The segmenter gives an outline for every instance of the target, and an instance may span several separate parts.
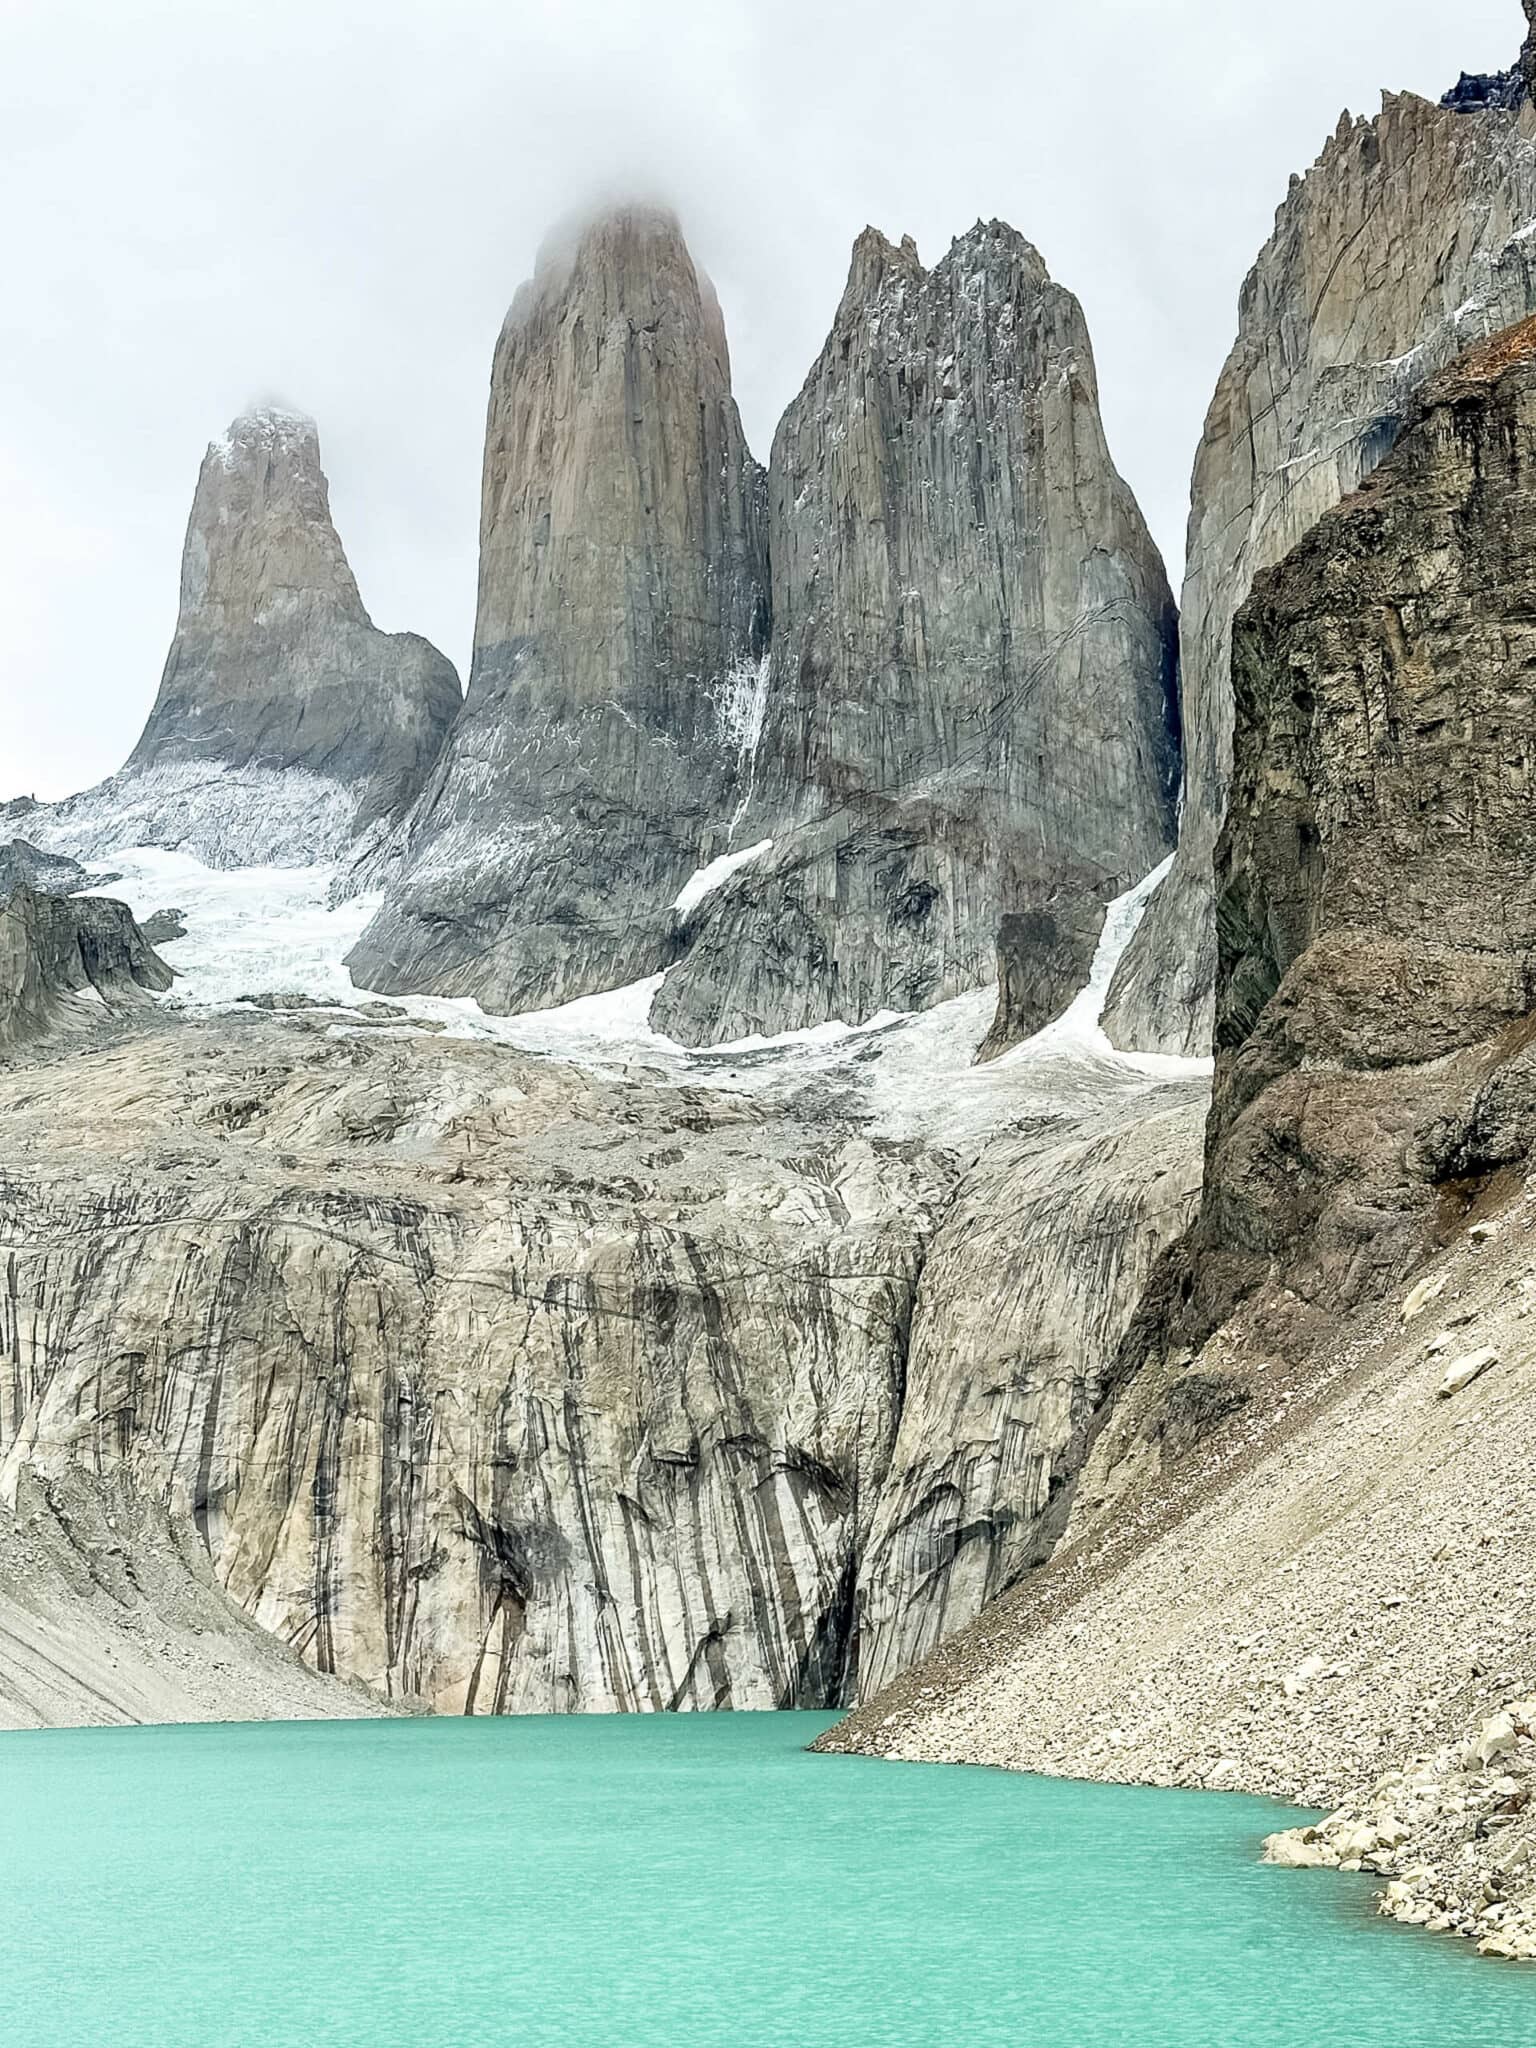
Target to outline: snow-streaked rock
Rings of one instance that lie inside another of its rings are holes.
[[[1104,907],[1171,847],[1177,764],[1174,613],[1161,562],[1105,444],[1083,311],[1022,235],[999,222],[978,223],[930,270],[872,229],[860,235],[829,339],[775,435],[769,478],[774,635],[738,841],[773,840],[772,853],[736,872],[700,906],[657,1003],[657,1026],[687,1043],[726,1042],[929,1006],[991,981],[1000,925],[1009,914],[1072,937],[1049,955],[1046,996],[1013,1029],[1023,1036],[1064,1004],[1086,975]]]
[[[179,983],[141,1033],[85,1063],[57,1059],[0,1087],[8,1141],[0,1230],[18,1312],[0,1325],[0,1454],[10,1477],[127,1473],[203,1541],[228,1592],[312,1663],[457,1709],[817,1704],[851,1698],[867,1643],[884,1671],[901,1668],[1014,1567],[1041,1502],[1012,1457],[1020,1424],[1069,1473],[1082,1401],[1055,1369],[993,1402],[973,1386],[960,1338],[999,1278],[996,1220],[1073,1171],[1061,1225],[1010,1233],[1007,1288],[985,1320],[998,1356],[1036,1356],[1046,1311],[1062,1347],[1085,1356],[1130,1309],[1147,1237],[1104,1255],[1128,1198],[1153,1234],[1181,1220],[1154,1195],[1169,1117],[1200,1116],[1201,1070],[1113,1056],[1093,1023],[1131,909],[1117,906],[1095,984],[1060,1026],[984,1068],[972,1064],[993,1005],[990,990],[862,1029],[824,1026],[776,1045],[687,1052],[648,1025],[657,978],[534,1016],[488,1019],[471,1000],[409,997],[380,1016],[340,966],[367,902],[335,901],[329,868],[225,872],[156,848],[114,854],[115,889],[143,911],[177,903],[187,934],[165,944]],[[972,1546],[921,1563],[895,1540],[870,1549],[900,1431],[903,1490],[952,1465],[951,1417],[968,1414],[979,1498],[1017,1509],[1018,1538],[985,1569]],[[1072,1152],[1072,1136],[1145,1129],[1136,1194],[1114,1145]],[[238,998],[287,991],[270,1013]]]

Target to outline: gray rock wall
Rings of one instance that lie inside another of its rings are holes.
[[[748,453],[731,391],[721,312],[670,214],[630,207],[543,251],[535,278],[517,294],[496,349],[487,427],[474,662],[465,710],[408,832],[403,873],[349,962],[360,985],[474,996],[495,1012],[526,1011],[637,980],[664,967],[675,953],[674,901],[691,875],[724,847],[737,759],[720,711],[735,674],[755,661],[767,640],[768,610],[762,475]]]
[[[147,1005],[153,993],[169,989],[174,975],[147,942],[126,905],[108,898],[75,898],[46,893],[15,873],[7,882],[6,863],[0,861],[0,1059],[66,1029],[78,1029]]]
[[[334,1029],[334,1015],[298,1013],[154,1025],[106,1050],[0,1077],[7,1145],[0,1175],[0,1495],[30,1476],[131,1482],[197,1535],[230,1597],[314,1667],[459,1712],[819,1706],[853,1698],[863,1657],[899,1670],[1047,1543],[1054,1485],[1071,1472],[1100,1354],[1131,1313],[1144,1259],[1181,1226],[1186,1149],[1161,1116],[1167,1102],[1123,1075],[1088,1096],[1093,1130],[1151,1117],[1144,1143],[1071,1146],[1071,1111],[964,1158],[867,1128],[809,1081],[773,1101],[636,1075],[604,1079],[492,1045]],[[947,1535],[991,1515],[997,1542]],[[1052,1211],[1047,1195],[1071,1171],[1072,1200]]]
[[[1154,867],[1171,844],[1177,768],[1172,603],[1157,552],[1105,446],[1084,316],[1022,236],[998,222],[976,225],[931,271],[871,229],[860,237],[830,338],[776,435],[769,475],[774,632],[763,724],[736,844],[775,843],[707,899],[685,933],[689,950],[656,999],[655,1023],[687,1044],[707,1043],[926,1006],[990,980],[1001,919],[1066,901],[1092,941],[1099,907]],[[1054,990],[1061,1006],[1082,979],[1069,976]]]
[[[401,817],[421,787],[461,703],[453,665],[419,635],[382,633],[371,624],[333,523],[315,423],[303,415],[265,407],[238,417],[202,462],[183,551],[177,626],[149,721],[125,768],[105,785],[28,816],[28,830],[58,849],[88,858],[136,843],[185,849],[214,865],[301,864],[335,855],[360,833]]]

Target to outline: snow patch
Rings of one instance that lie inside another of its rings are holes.
[[[1210,1062],[1116,1053],[1098,1024],[1113,970],[1168,862],[1110,906],[1089,981],[1061,1019],[996,1062],[973,1064],[995,1009],[996,988],[982,987],[917,1014],[883,1013],[855,1026],[838,1020],[771,1038],[754,1037],[712,1049],[689,1050],[653,1029],[649,1015],[664,975],[517,1018],[489,1017],[472,998],[390,997],[404,1030],[428,1021],[448,1037],[477,1040],[555,1057],[607,1074],[750,1095],[768,1107],[824,1080],[845,1113],[894,1138],[924,1137],[962,1150],[1026,1118],[1105,1105],[1116,1096],[1197,1080],[1209,1073]],[[85,892],[124,899],[141,919],[170,906],[183,911],[187,935],[157,948],[179,977],[164,1002],[174,1008],[217,1012],[260,993],[302,993],[337,1007],[336,1031],[380,1028],[346,1014],[370,994],[354,986],[342,962],[379,905],[377,890],[335,902],[336,863],[216,869],[186,852],[139,845],[93,863],[117,877]]]
[[[748,848],[719,856],[696,871],[684,885],[672,908],[681,916],[687,917],[711,893],[717,889],[736,871],[747,864],[763,857],[772,850],[772,839],[765,839]]]

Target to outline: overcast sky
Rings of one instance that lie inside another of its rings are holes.
[[[671,200],[723,301],[747,432],[759,457],[825,335],[859,228],[912,233],[930,263],[976,216],[1002,216],[1026,233],[1087,307],[1111,445],[1178,577],[1192,449],[1235,322],[1236,294],[1294,170],[1306,168],[1344,107],[1373,113],[1383,85],[1438,96],[1459,73],[1511,63],[1524,26],[1514,0],[956,0],[30,0],[0,0],[0,794],[64,795],[120,766],[150,707],[174,619],[183,528],[204,444],[253,399],[278,398],[316,414],[340,532],[376,622],[425,632],[463,666],[471,640],[480,445],[491,347],[504,310],[549,222],[592,198],[629,192]]]

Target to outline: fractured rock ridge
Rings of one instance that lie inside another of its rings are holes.
[[[1090,343],[1080,308],[1021,235],[995,221],[977,225],[931,270],[871,229],[859,238],[831,336],[776,434],[769,475],[773,634],[764,718],[738,841],[774,845],[710,895],[688,927],[689,951],[656,998],[655,1024],[686,1044],[713,1043],[927,1006],[990,980],[1001,920],[1040,936],[1039,1013],[1018,1019],[1020,1036],[1047,1020],[1085,980],[1105,904],[1153,869],[1172,843],[1177,760],[1175,617],[1159,556],[1104,444]]]
[[[154,706],[137,746],[120,775],[46,813],[47,842],[85,857],[135,843],[185,848],[215,866],[306,863],[335,855],[357,837],[403,816],[432,765],[461,701],[453,666],[419,635],[383,633],[371,624],[333,523],[314,421],[268,406],[240,416],[206,453],[199,475],[183,553],[178,623]]]
[[[404,871],[349,961],[361,986],[473,996],[496,1012],[527,1011],[638,980],[665,967],[677,950],[673,905],[694,872],[725,850],[738,752],[720,706],[766,645],[768,624],[763,475],[749,455],[732,396],[724,325],[709,281],[696,270],[671,214],[633,207],[600,218],[572,240],[550,243],[510,309],[495,354],[486,441],[474,662],[464,711],[408,831]]]
[[[1217,386],[1195,462],[1181,628],[1186,791],[1176,861],[1119,968],[1104,1021],[1112,1042],[1129,1049],[1199,1054],[1209,1050],[1216,962],[1211,873],[1231,767],[1231,627],[1258,571],[1279,561],[1331,506],[1350,493],[1390,448],[1419,388],[1467,346],[1536,310],[1536,113],[1528,94],[1508,92],[1437,107],[1411,94],[1386,96],[1374,120],[1343,118],[1318,160],[1279,206],[1274,231],[1241,290],[1238,336]]]

